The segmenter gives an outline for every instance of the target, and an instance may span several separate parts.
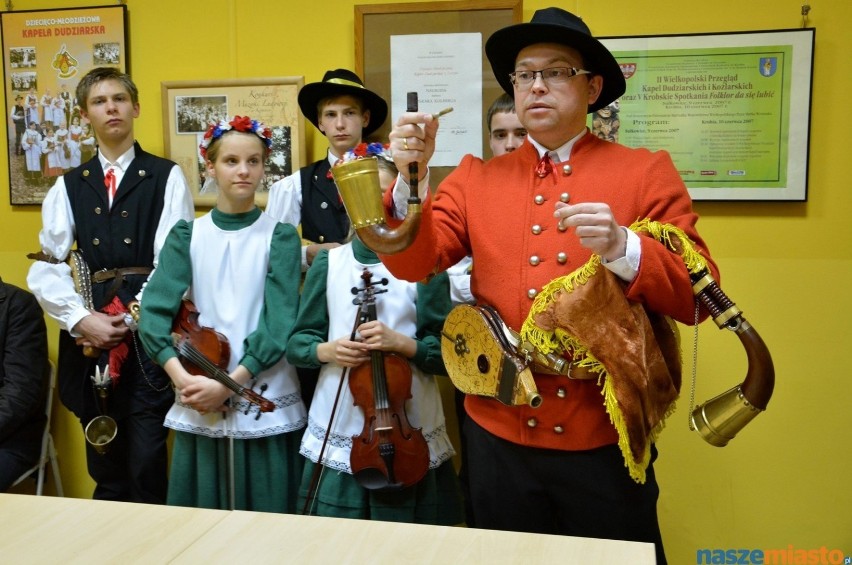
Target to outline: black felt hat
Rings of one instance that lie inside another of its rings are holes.
[[[388,110],[387,103],[377,94],[365,88],[362,81],[354,72],[344,69],[334,69],[326,72],[321,82],[307,84],[300,91],[298,95],[298,102],[303,115],[314,125],[319,129],[318,110],[318,103],[325,98],[348,95],[360,99],[364,105],[363,110],[370,110],[369,122],[362,132],[364,138],[379,128],[387,118]]]
[[[514,97],[514,89],[509,74],[515,70],[516,58],[521,50],[533,44],[546,43],[562,44],[577,50],[583,56],[585,69],[604,78],[602,91],[596,102],[589,106],[588,111],[592,112],[604,107],[621,96],[626,90],[625,79],[618,63],[606,47],[593,37],[587,25],[578,16],[559,8],[551,7],[535,11],[530,22],[509,26],[493,33],[486,43],[485,51],[497,80],[506,93]]]

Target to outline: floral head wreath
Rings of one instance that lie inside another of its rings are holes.
[[[206,131],[199,147],[202,158],[207,159],[207,151],[210,145],[228,131],[233,130],[245,133],[254,133],[262,140],[266,148],[267,155],[271,150],[272,142],[272,133],[270,129],[262,123],[247,116],[236,116],[229,121],[221,120],[216,123],[211,123]]]
[[[343,163],[374,156],[392,163],[393,162],[389,146],[390,145],[377,142],[371,143],[361,143],[351,150],[346,152],[342,159]]]

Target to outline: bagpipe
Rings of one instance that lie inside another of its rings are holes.
[[[407,212],[404,220],[397,226],[393,228],[387,225],[382,201],[382,195],[378,172],[378,157],[365,157],[342,163],[332,167],[331,172],[352,226],[362,242],[375,252],[382,254],[393,254],[404,250],[412,244],[419,229],[422,211],[422,204],[418,194],[418,163],[410,163],[409,168],[410,197],[407,202]],[[414,112],[418,111],[418,98],[416,92],[407,92],[407,112]],[[432,115],[437,118],[453,109],[449,108]]]
[[[504,404],[537,407],[542,403],[532,373],[556,374],[576,379],[602,378],[619,378],[617,374],[607,373],[607,363],[595,358],[596,349],[587,349],[582,346],[565,348],[563,343],[553,347],[540,347],[542,340],[532,339],[540,328],[529,330],[544,319],[548,320],[551,340],[556,335],[577,346],[581,341],[565,334],[578,333],[577,328],[592,322],[575,323],[554,313],[570,311],[576,319],[583,300],[576,299],[577,306],[565,307],[572,298],[572,292],[582,288],[577,294],[592,293],[621,300],[627,308],[642,308],[625,300],[617,284],[608,282],[615,277],[593,260],[570,276],[552,281],[538,297],[521,331],[517,332],[505,325],[496,310],[487,306],[459,305],[452,310],[443,325],[442,353],[449,376],[455,386],[464,393],[494,398]],[[767,406],[774,389],[775,375],[771,354],[763,340],[741,311],[721,289],[684,234],[675,228],[651,222],[644,222],[632,227],[638,231],[648,231],[687,258],[696,306],[696,324],[699,305],[704,306],[718,327],[734,331],[747,353],[748,369],[743,382],[691,410],[690,427],[711,445],[724,446]],[[672,398],[660,399],[659,424],[668,412],[679,389],[679,368]],[[659,428],[640,431],[654,438]],[[618,404],[616,383],[613,404]],[[661,344],[660,349],[672,348],[671,344]],[[668,359],[676,357],[669,352]]]

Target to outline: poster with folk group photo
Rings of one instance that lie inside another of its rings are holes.
[[[95,139],[86,120],[82,118],[75,92],[78,81],[91,69],[100,66],[110,66],[127,71],[126,6],[117,5],[74,9],[2,12],[2,42],[7,129],[9,186],[12,205],[39,205],[58,177],[94,156],[96,151]]]

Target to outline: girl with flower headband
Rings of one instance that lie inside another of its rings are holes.
[[[176,388],[176,400],[164,423],[175,430],[168,503],[174,505],[229,509],[227,493],[233,496],[236,509],[293,513],[303,460],[298,454],[300,430],[306,424],[306,410],[300,394],[295,368],[282,357],[298,309],[300,274],[300,239],[294,226],[278,223],[255,206],[254,195],[264,176],[264,165],[271,146],[271,132],[262,122],[241,116],[211,124],[200,146],[208,174],[219,185],[216,207],[209,213],[191,222],[179,221],[165,243],[159,262],[169,268],[156,270],[145,290],[139,331],[147,351],[166,369]],[[232,352],[227,370],[236,383],[254,390],[275,404],[275,410],[263,413],[213,379],[188,373],[179,361],[171,337],[171,327],[185,293],[200,312],[198,323],[226,335]],[[222,462],[228,460],[229,450],[237,469],[224,470]],[[235,490],[229,493],[224,484],[230,472]]]
[[[319,368],[319,378],[311,401],[308,426],[301,443],[301,452],[307,459],[300,494],[300,508],[308,498],[312,501],[309,513],[315,515],[443,525],[459,524],[462,520],[458,483],[451,459],[454,454],[447,432],[440,395],[434,375],[446,373],[441,356],[440,333],[445,318],[451,307],[447,276],[441,273],[426,284],[398,280],[389,273],[374,253],[356,237],[340,247],[320,251],[307,272],[298,316],[292,336],[287,345],[287,359],[298,367]],[[350,460],[353,436],[361,433],[364,423],[363,410],[353,404],[353,397],[345,382],[336,410],[321,464],[333,472],[322,473],[313,492],[313,476],[328,428],[339,382],[346,369],[370,362],[370,353],[375,350],[398,354],[408,360],[412,376],[411,397],[405,404],[406,413],[412,426],[421,428],[428,445],[429,470],[423,479],[413,486],[397,491],[372,491],[360,486],[353,475]],[[353,304],[350,288],[361,287],[363,269],[369,269],[374,281],[386,280],[377,299],[377,320],[358,325],[356,341],[350,339],[358,307]],[[367,157],[378,157],[381,186],[386,190],[398,174],[385,145],[376,143],[359,145],[342,157],[344,161]]]

